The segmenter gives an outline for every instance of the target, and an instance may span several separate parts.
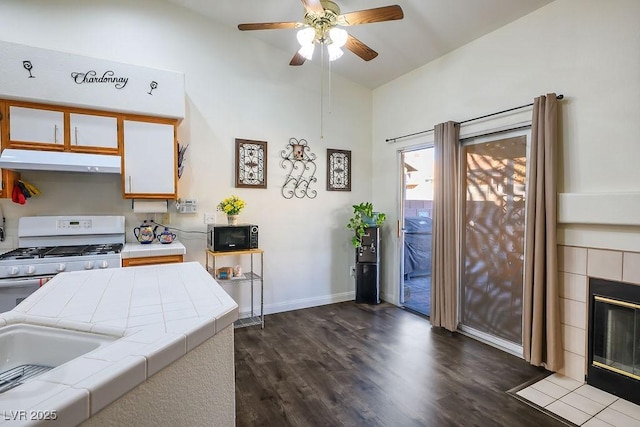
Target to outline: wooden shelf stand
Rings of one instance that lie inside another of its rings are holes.
[[[216,280],[220,280],[216,276],[216,258],[224,256],[250,255],[250,271],[245,273],[246,278],[238,279],[225,279],[220,281],[224,283],[250,283],[251,292],[251,311],[249,317],[238,319],[234,324],[235,328],[258,325],[264,330],[264,251],[260,249],[216,252],[207,249],[206,256],[206,269]],[[259,315],[255,312],[254,307],[255,303],[254,298],[254,287],[259,281],[260,289],[260,308]],[[254,255],[259,255],[260,259],[260,264],[259,275],[255,271]]]

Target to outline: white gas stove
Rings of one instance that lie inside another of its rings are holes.
[[[125,221],[123,216],[41,216],[19,218],[18,229],[18,249],[0,255],[0,312],[11,309],[27,296],[60,272],[115,268],[122,267],[120,254],[125,240]]]

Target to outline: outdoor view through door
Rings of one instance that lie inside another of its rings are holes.
[[[463,204],[464,226],[462,227],[460,317],[462,326],[496,341],[505,340],[518,346],[522,346],[522,315],[525,203],[525,188],[527,137],[521,133],[518,137],[493,137],[490,141],[485,137],[483,141],[464,145],[462,154],[463,188],[464,193]]]
[[[403,306],[424,315],[430,316],[431,278],[431,268],[432,222],[434,147],[402,152],[403,178],[403,222],[402,226],[403,246],[402,254],[403,262],[403,273],[400,300]]]

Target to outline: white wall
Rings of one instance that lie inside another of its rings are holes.
[[[373,201],[377,209],[388,212],[391,225],[397,220],[398,206],[398,194],[398,165],[393,161],[399,148],[426,141],[430,136],[389,144],[384,139],[432,128],[435,124],[449,120],[460,121],[532,102],[534,97],[551,92],[565,94],[560,110],[559,192],[571,193],[640,192],[640,169],[636,166],[640,155],[640,69],[640,3],[636,0],[556,0],[550,4],[421,68],[375,90],[373,97],[373,170],[380,171],[373,176]],[[615,228],[607,231],[598,226],[564,225],[560,228],[560,243],[571,245],[578,236],[593,235],[592,246],[612,247],[617,234],[635,234],[635,247],[624,246],[628,250],[640,250],[640,231],[637,227]],[[395,227],[388,227],[384,269],[384,299],[397,301],[398,275]]]
[[[320,69],[310,62],[299,68],[288,65],[292,53],[276,50],[232,28],[223,28],[180,7],[160,1],[146,0],[137,1],[5,0],[0,8],[0,40],[101,58],[149,67],[185,72],[187,116],[178,130],[180,144],[189,144],[184,175],[179,182],[179,197],[198,199],[198,215],[178,215],[173,211],[171,225],[184,230],[204,232],[203,212],[214,212],[218,201],[235,193],[248,202],[240,221],[260,225],[260,245],[265,251],[265,307],[267,311],[278,311],[353,298],[354,282],[349,276],[349,265],[353,263],[353,252],[349,245],[350,235],[344,226],[351,212],[351,205],[371,198],[371,91],[333,75],[332,114],[325,117],[324,138],[320,139]],[[131,229],[139,224],[144,217],[132,213],[131,202],[121,198],[120,177],[66,173],[26,172],[22,177],[39,187],[44,193],[21,207],[8,200],[0,201],[6,217],[9,238],[1,247],[14,247],[17,217],[28,215],[64,214],[126,214],[129,241],[133,239]],[[279,164],[280,154],[291,137],[306,139],[317,158],[317,198],[284,200],[280,192],[286,174]],[[235,137],[268,141],[268,189],[234,189],[234,141]],[[353,157],[352,192],[325,192],[326,148],[350,149]],[[179,238],[187,248],[187,260],[204,262],[205,234],[179,232]],[[246,297],[240,304],[241,311],[249,305]],[[150,152],[149,167],[154,167],[153,156]]]

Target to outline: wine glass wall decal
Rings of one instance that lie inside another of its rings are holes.
[[[24,60],[23,62],[23,66],[29,73],[29,78],[35,78],[35,76],[33,76],[31,71],[33,67],[32,63],[28,60]]]
[[[152,95],[152,91],[158,87],[158,83],[155,81],[151,81],[150,86],[150,92],[149,90],[148,94]]]

